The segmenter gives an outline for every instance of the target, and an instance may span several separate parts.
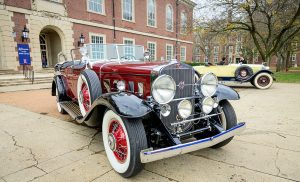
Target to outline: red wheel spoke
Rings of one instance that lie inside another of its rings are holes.
[[[128,151],[128,146],[126,136],[126,134],[121,124],[116,120],[112,120],[109,127],[109,134],[113,136],[115,144],[113,149],[112,149],[116,159],[122,163],[127,159]]]

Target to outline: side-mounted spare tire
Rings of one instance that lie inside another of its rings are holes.
[[[79,106],[82,116],[85,116],[88,111],[89,111],[92,104],[102,93],[101,85],[99,79],[97,75],[94,71],[90,70],[83,70],[78,78],[77,86],[77,90],[78,102]]]
[[[245,81],[249,80],[252,76],[253,75],[253,71],[252,68],[246,65],[242,65],[236,69],[235,74],[235,79],[238,81]]]

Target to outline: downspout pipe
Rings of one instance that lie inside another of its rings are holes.
[[[113,12],[111,13],[113,13],[112,15],[113,17],[112,16],[113,24],[113,40],[114,44],[116,41],[116,27],[115,12],[115,0],[113,0],[112,3],[112,8]]]

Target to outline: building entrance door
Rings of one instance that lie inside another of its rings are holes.
[[[46,28],[42,30],[39,36],[40,46],[41,60],[41,64],[43,68],[54,67],[55,65],[58,61],[57,55],[61,52],[62,48],[61,38],[60,37],[58,33],[54,30],[50,28]]]

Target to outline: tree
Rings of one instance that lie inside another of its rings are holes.
[[[219,16],[220,24],[216,25],[212,23],[210,27],[211,31],[216,32],[239,30],[248,32],[252,39],[254,44],[262,59],[269,63],[272,56],[277,55],[284,52],[296,35],[300,30],[300,0],[242,0],[216,0],[216,2],[211,4],[213,6],[217,6],[224,16]],[[288,60],[288,55],[283,58]]]

